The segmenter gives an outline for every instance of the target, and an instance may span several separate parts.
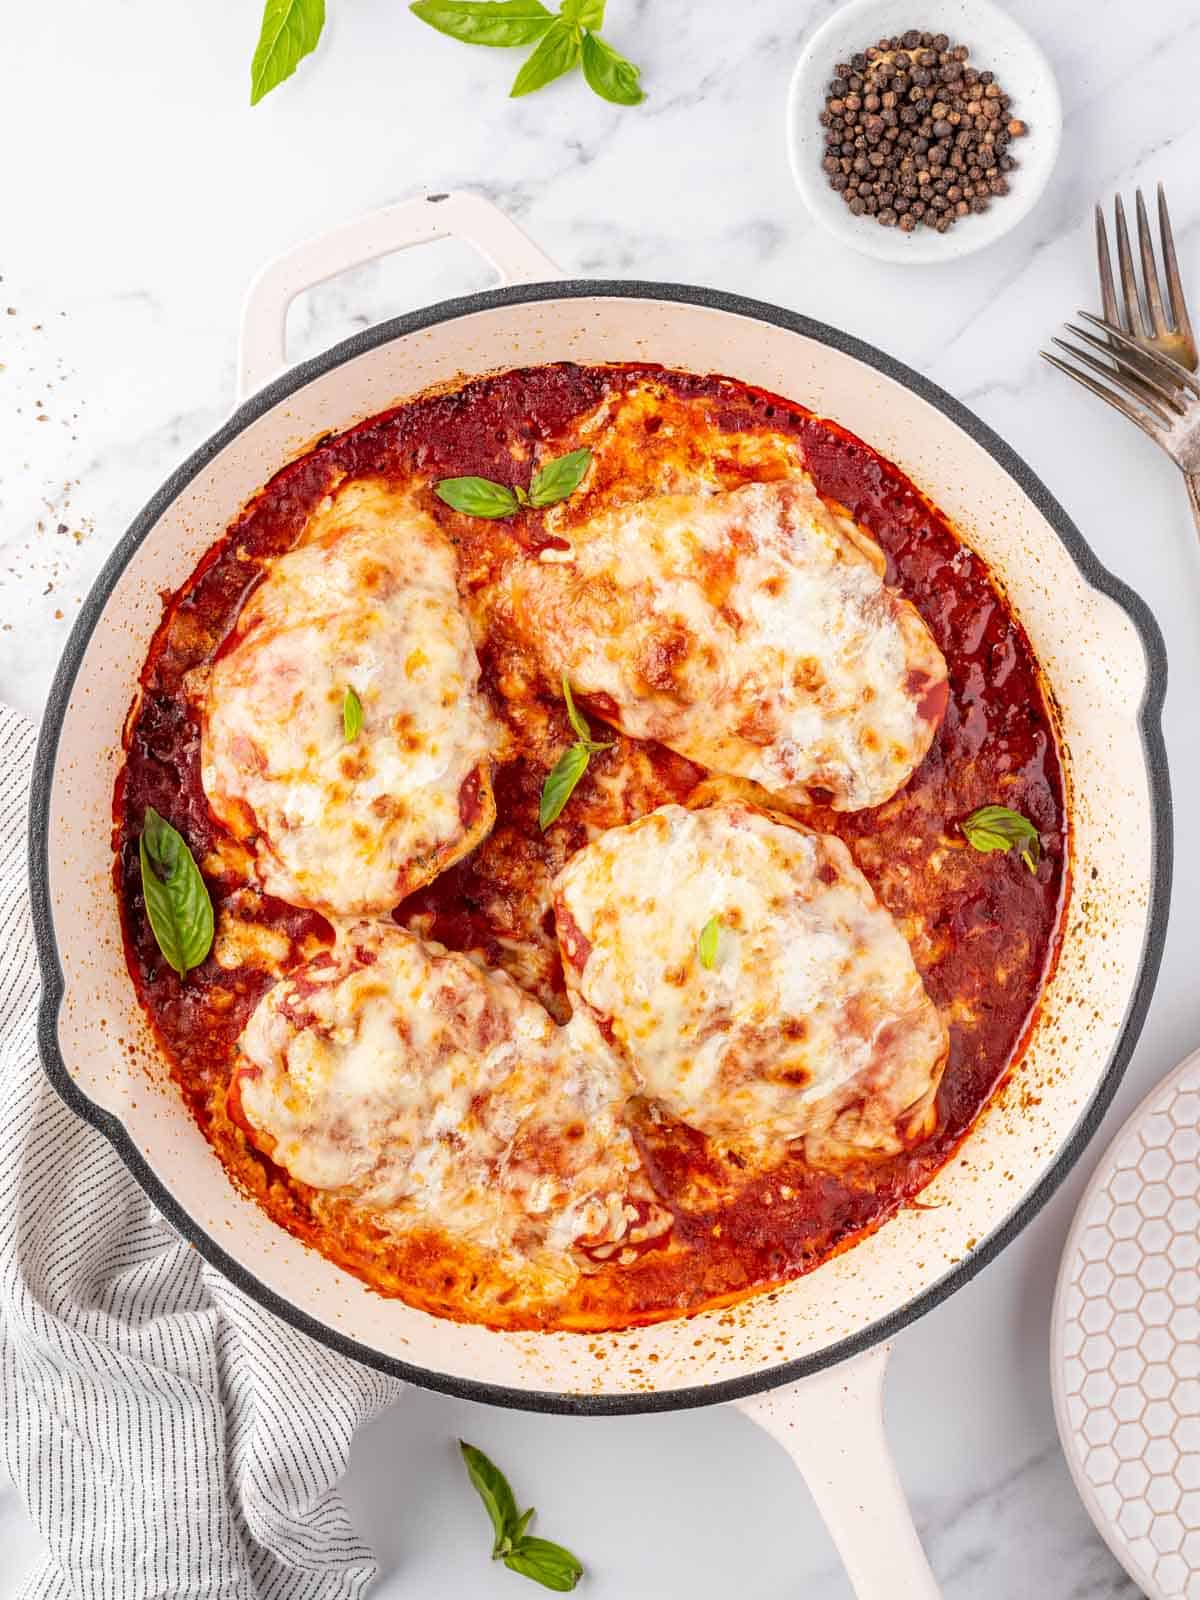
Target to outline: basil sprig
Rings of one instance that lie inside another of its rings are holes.
[[[635,105],[645,97],[638,84],[639,69],[616,52],[597,32],[604,20],[605,0],[563,0],[557,16],[538,0],[417,0],[409,7],[417,17],[439,31],[462,42],[493,47],[535,46],[512,85],[511,96],[519,97],[545,85],[581,64],[586,82],[601,97],[619,105]],[[325,0],[266,0],[251,72],[251,102],[252,106],[294,73],[300,61],[317,47],[325,25]]]
[[[493,1529],[492,1560],[502,1560],[507,1567],[556,1592],[569,1592],[575,1588],[584,1570],[578,1559],[562,1546],[525,1533],[534,1513],[532,1506],[519,1514],[513,1491],[501,1470],[478,1448],[460,1440],[460,1448],[469,1479],[485,1506]]]
[[[721,927],[721,919],[719,915],[714,915],[707,921],[702,929],[697,942],[698,957],[703,968],[710,970],[715,967]]]
[[[563,0],[557,17],[537,0],[414,0],[410,7],[413,14],[444,34],[466,43],[503,47],[533,44],[534,48],[520,69],[509,94],[518,98],[548,84],[581,64],[586,81],[597,95],[619,105],[637,105],[645,96],[638,83],[639,69],[613,49],[597,32],[604,20],[605,0]]]
[[[971,846],[981,853],[1002,852],[1006,853],[1016,848],[1031,873],[1036,873],[1041,854],[1041,840],[1037,828],[1020,813],[999,805],[988,805],[975,810],[960,824],[961,830]]]
[[[352,686],[348,686],[343,697],[342,712],[343,729],[345,741],[349,743],[355,740],[361,731],[363,720],[363,710],[360,698]]]
[[[562,677],[563,694],[569,721],[578,738],[560,757],[545,779],[539,802],[539,826],[543,832],[557,819],[587,768],[592,754],[613,747],[613,741],[602,743],[592,740],[590,726],[575,704],[565,672]]]
[[[251,67],[251,105],[257,104],[264,96],[294,73],[301,59],[316,48],[325,23],[325,0],[266,0],[259,38]]]
[[[579,486],[587,472],[592,456],[591,449],[582,448],[547,462],[534,473],[527,491],[519,486],[512,487],[478,476],[467,476],[442,479],[434,484],[435,492],[441,500],[452,508],[465,514],[488,519],[504,519],[512,516],[523,507],[542,509],[566,500]]]
[[[148,919],[162,955],[181,978],[204,961],[212,946],[214,933],[213,909],[209,893],[189,848],[181,834],[152,807],[146,807],[139,844],[142,889]]]

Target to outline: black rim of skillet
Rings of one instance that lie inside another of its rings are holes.
[[[607,1415],[664,1411],[729,1401],[785,1384],[841,1362],[892,1336],[963,1286],[1022,1230],[1044,1205],[1082,1153],[1111,1101],[1142,1028],[1159,968],[1169,904],[1173,854],[1172,805],[1161,717],[1167,674],[1166,650],[1159,626],[1143,599],[1103,566],[1078,529],[1028,465],[972,412],[928,379],[877,349],[836,329],[772,304],[717,290],[636,280],[567,280],[498,288],[450,300],[386,321],[283,373],[246,402],[167,479],[134,520],[101,571],[74,625],[53,682],[40,732],[33,771],[29,843],[32,911],[43,985],[38,1032],[43,1067],[63,1101],[107,1137],[140,1185],[176,1230],[224,1275],[285,1322],[351,1358],[402,1379],[454,1396],[519,1409],[577,1415]],[[839,350],[908,388],[947,417],[990,454],[1046,517],[1088,584],[1111,598],[1135,624],[1145,653],[1148,683],[1138,717],[1152,798],[1152,868],[1149,916],[1136,984],[1111,1058],[1090,1100],[1056,1159],[1000,1226],[945,1276],[893,1312],[816,1354],[775,1363],[738,1378],[660,1392],[577,1393],[515,1388],[429,1371],[374,1350],[324,1325],[279,1296],[227,1253],[180,1205],[144,1158],[119,1119],[86,1096],[66,1070],[56,1026],[64,989],[50,905],[48,865],[50,798],[61,729],[81,662],[106,602],[128,562],[169,505],[222,448],[269,410],[308,382],[365,352],[414,332],[495,307],[595,297],[645,299],[701,306],[768,323]]]

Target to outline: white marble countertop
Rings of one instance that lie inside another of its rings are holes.
[[[993,249],[941,268],[894,268],[853,255],[818,231],[800,207],[788,177],[782,133],[785,80],[803,38],[833,8],[830,0],[613,0],[609,36],[642,64],[650,97],[639,112],[605,106],[573,78],[518,103],[506,100],[512,57],[454,45],[415,23],[395,0],[332,0],[326,40],[297,77],[252,112],[245,100],[258,5],[170,6],[156,0],[17,7],[5,20],[6,82],[0,110],[6,193],[0,313],[0,695],[36,716],[81,597],[122,529],[170,469],[220,422],[233,404],[233,339],[243,288],[262,261],[335,222],[420,190],[472,186],[498,201],[571,273],[673,279],[734,289],[810,313],[882,346],[944,385],[988,420],[1046,479],[1106,563],[1143,593],[1164,627],[1172,664],[1166,723],[1180,823],[1173,918],[1152,1015],[1096,1149],[1146,1090],[1200,1038],[1199,913],[1187,890],[1200,881],[1200,841],[1186,800],[1200,776],[1200,735],[1191,688],[1200,674],[1200,555],[1177,475],[1134,430],[1038,362],[1035,352],[1066,314],[1093,301],[1091,202],[1161,177],[1170,190],[1180,253],[1200,307],[1199,15],[1190,0],[1109,0],[1012,0],[1009,8],[1039,36],[1059,74],[1067,118],[1060,166],[1035,213]],[[677,1594],[830,1600],[850,1593],[828,1538],[783,1451],[730,1409],[615,1420],[570,1420],[494,1411],[414,1391],[357,1443],[347,1494],[384,1560],[380,1598],[531,1595],[486,1559],[486,1530],[450,1452],[459,1433],[490,1449],[541,1509],[543,1531],[573,1544],[592,1568],[595,1600],[641,1600]],[[891,1436],[936,1570],[952,1600],[1007,1600],[1018,1594],[1091,1600],[1136,1593],[1091,1528],[1062,1464],[1050,1408],[1047,1351],[1051,1293],[1060,1247],[1092,1158],[1090,1152],[1050,1205],[984,1274],[899,1339],[890,1384]],[[313,351],[385,314],[485,284],[488,275],[464,248],[443,244],[360,271],[310,296],[294,315],[295,354]],[[37,1547],[14,1492],[0,1487],[0,1600],[11,1600]]]

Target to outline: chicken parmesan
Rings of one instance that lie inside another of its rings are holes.
[[[646,1092],[679,1121],[757,1160],[801,1140],[810,1165],[839,1168],[855,1156],[897,1152],[929,1133],[948,1042],[945,1025],[925,991],[908,946],[840,840],[771,818],[742,803],[692,810],[671,804],[601,836],[574,856],[556,880],[555,906],[568,986],[611,1036]]]
[[[205,678],[201,722],[201,778],[212,811],[236,838],[253,841],[256,875],[265,890],[291,903],[338,917],[384,912],[476,845],[495,819],[489,768],[499,731],[479,691],[479,665],[456,591],[454,555],[445,536],[425,513],[374,482],[340,487],[312,520],[303,544],[269,562]]]
[[[822,502],[807,474],[723,490],[649,496],[572,527],[567,551],[555,545],[511,569],[511,612],[552,677],[561,670],[621,730],[640,739],[654,738],[712,771],[744,777],[785,798],[851,810],[881,804],[906,782],[933,740],[947,700],[945,661],[916,608],[885,583],[886,562],[878,543]]]
[[[466,957],[423,942],[393,925],[364,923],[348,926],[334,951],[303,965],[269,990],[245,1026],[230,1092],[230,1108],[256,1147],[311,1190],[366,1208],[381,1227],[403,1234],[434,1228],[496,1255],[505,1270],[562,1278],[578,1271],[576,1252],[637,1244],[670,1225],[644,1176],[622,1109],[632,1090],[628,1073],[589,1029],[556,1027],[542,1007],[502,974],[488,972]]]
[[[833,421],[729,379],[638,365],[559,365],[504,372],[416,398],[314,446],[267,482],[165,605],[130,716],[115,803],[116,880],[132,979],[184,1098],[230,1175],[277,1223],[377,1290],[438,1314],[510,1329],[622,1328],[735,1301],[817,1267],[911,1201],[956,1148],[1018,1057],[1055,957],[1069,883],[1069,831],[1054,720],[1027,637],[981,561],[905,475]],[[182,862],[215,914],[210,948],[160,941],[168,872]],[[1018,820],[1022,850],[973,849],[968,822],[983,807]]]

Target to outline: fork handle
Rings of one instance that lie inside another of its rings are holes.
[[[1200,473],[1193,473],[1185,471],[1184,476],[1188,492],[1190,506],[1198,534],[1200,534]]]

